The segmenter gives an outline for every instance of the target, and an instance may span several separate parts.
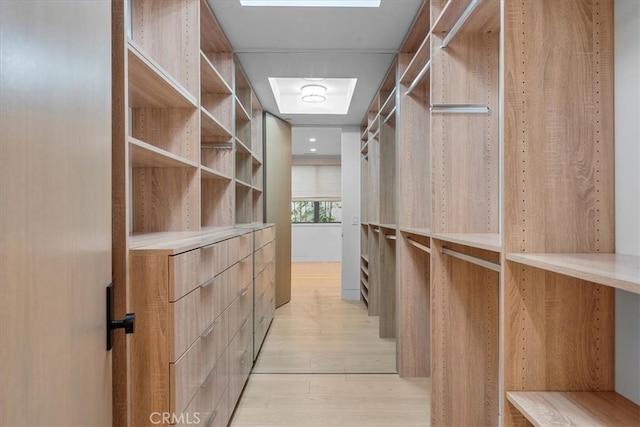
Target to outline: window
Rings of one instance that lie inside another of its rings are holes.
[[[293,201],[292,204],[291,219],[292,223],[341,223],[341,201]]]

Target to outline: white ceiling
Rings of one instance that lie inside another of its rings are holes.
[[[292,155],[295,157],[303,156],[308,158],[321,157],[335,157],[341,155],[341,143],[342,129],[339,127],[325,127],[321,128],[293,126],[292,131]],[[314,153],[309,150],[315,147],[317,151]],[[310,142],[309,138],[315,138],[316,142]]]
[[[243,7],[238,0],[207,0],[229,40],[265,110],[288,120],[293,125],[311,125],[328,126],[359,125],[369,105],[414,19],[423,0],[382,0],[380,8]],[[284,115],[279,112],[268,81],[268,77],[301,77],[358,78],[351,106],[347,115]]]

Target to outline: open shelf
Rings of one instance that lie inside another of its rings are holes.
[[[414,80],[425,66],[430,58],[430,34],[428,34],[408,64],[399,81],[406,84],[411,84]]]
[[[207,179],[222,180],[231,181],[232,179],[231,177],[225,174],[213,169],[209,168],[205,166],[201,166],[201,173],[202,179]]]
[[[235,97],[236,119],[242,121],[247,122],[251,120],[251,116],[245,108],[237,97]]]
[[[130,163],[132,167],[137,168],[143,167],[164,168],[174,168],[197,167],[196,163],[132,137],[128,137]]]
[[[508,400],[536,427],[549,426],[640,426],[640,407],[622,396],[614,392],[542,392],[538,391],[524,392],[507,391],[506,395]]]
[[[237,186],[243,187],[248,189],[252,189],[253,187],[249,184],[241,180],[236,178],[236,182]]]
[[[386,229],[395,231],[396,229],[396,224],[381,224],[383,223],[377,225],[381,228],[385,228]]]
[[[367,256],[363,254],[362,256],[361,254],[361,258],[367,263],[369,263],[369,259],[368,256]]]
[[[201,127],[202,137],[207,137],[222,138],[227,139],[232,137],[232,133],[210,113],[206,109],[201,106]]]
[[[366,279],[362,278],[361,279],[361,283],[363,284],[364,288],[368,290],[369,289],[369,285]]]
[[[232,94],[232,90],[220,73],[206,55],[202,52],[200,53],[201,85],[201,89],[203,93],[222,94]]]
[[[365,275],[369,276],[369,271],[366,267],[362,266],[361,265],[361,270],[363,271]]]
[[[247,154],[251,154],[250,150],[249,149],[244,142],[237,137],[235,138],[236,142],[236,148],[239,153]]]
[[[133,40],[129,40],[127,48],[128,60],[129,105],[135,108],[140,107],[163,108],[197,108],[197,100],[158,64],[147,56]]]
[[[465,32],[490,32],[499,30],[499,0],[449,0],[434,24],[431,31],[433,34],[452,33]]]
[[[488,250],[495,252],[500,252],[502,247],[501,242],[501,237],[499,233],[433,233],[430,237],[443,241],[475,248]]]
[[[432,234],[430,229],[428,228],[420,228],[404,227],[400,227],[400,231],[406,233],[423,236],[424,237],[431,237]]]
[[[559,253],[510,253],[506,255],[507,260],[591,282],[621,289],[638,294],[640,294],[640,257],[636,256],[607,253],[587,253],[581,254]]]

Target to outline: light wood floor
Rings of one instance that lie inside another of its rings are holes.
[[[231,424],[234,427],[262,426],[267,427],[335,426],[350,427],[413,427],[429,425],[429,379],[401,379],[395,372],[395,340],[378,338],[378,318],[368,316],[363,303],[342,301],[340,295],[340,263],[294,263],[292,267],[292,301],[278,310]]]

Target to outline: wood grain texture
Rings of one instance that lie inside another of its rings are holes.
[[[498,34],[459,34],[446,50],[437,48],[440,38],[434,35],[432,45],[435,50],[432,59],[431,84],[431,104],[487,104],[490,109],[489,114],[455,114],[431,113],[433,200],[432,231],[447,233],[489,233],[498,231],[499,158],[498,139]]]
[[[467,8],[471,2],[471,0],[438,0],[432,2],[431,13],[432,25],[431,29],[432,33],[442,33],[449,32],[450,30],[458,20],[460,16]]]
[[[214,15],[205,0],[200,0],[200,43],[201,49],[206,52],[232,52],[231,47]]]
[[[197,1],[189,0],[167,0],[159,2],[152,0],[135,0],[131,5],[132,34],[134,42],[139,45],[172,76],[196,98],[200,91],[200,58],[200,30],[199,5]]]
[[[265,120],[265,146],[266,150],[265,169],[265,179],[266,183],[265,194],[265,216],[267,223],[275,223],[277,244],[276,255],[277,262],[276,275],[276,308],[288,302],[291,297],[291,222],[290,214],[291,208],[291,129],[290,125],[267,114]]]
[[[129,40],[127,44],[127,69],[126,74],[128,81],[128,105],[135,108],[190,108],[195,106],[197,102],[196,97],[190,93],[158,64],[153,59],[149,58],[144,50],[134,42]]]
[[[379,262],[381,263],[379,271],[380,275],[379,283],[379,334],[380,338],[395,338],[397,326],[396,323],[396,295],[397,291],[396,274],[396,240],[391,240],[381,233],[380,240],[380,252]],[[386,232],[390,235],[395,237],[395,233]]]
[[[200,277],[200,269],[201,255],[199,250],[193,250],[178,255],[169,257],[167,261],[169,270],[168,299],[172,302],[176,301],[194,289],[201,284]]]
[[[131,255],[130,268],[131,289],[128,296],[130,311],[136,313],[136,332],[129,337],[130,349],[129,357],[130,375],[130,412],[132,426],[150,425],[149,415],[156,411],[160,412],[167,411],[170,403],[169,388],[169,345],[170,339],[168,294],[169,296],[169,264],[166,256],[143,256]],[[144,286],[152,282],[155,286]]]
[[[129,153],[130,163],[133,168],[144,167],[172,167],[176,168],[187,167],[197,167],[196,163],[142,141],[130,137],[126,139],[129,146]]]
[[[218,171],[227,176],[233,176],[233,151],[230,145],[209,145],[201,148],[201,164],[207,167]]]
[[[202,344],[199,337],[194,344],[175,363],[168,363],[170,384],[169,386],[170,394],[169,411],[178,414],[182,413],[187,407],[189,403],[193,398],[205,379],[205,375],[200,364],[200,359],[202,351]]]
[[[431,423],[435,426],[470,425],[496,425],[498,421],[498,369],[499,275],[495,272],[440,253],[441,244],[435,240],[432,244],[431,264],[432,332],[432,380]],[[449,245],[453,249],[496,262],[499,254],[471,248]]]
[[[401,377],[426,377],[430,375],[431,369],[430,363],[431,341],[431,324],[430,255],[407,243],[410,238],[426,246],[430,246],[430,239],[425,237],[400,233],[400,237],[396,244],[397,248],[397,322],[397,358],[398,372]]]
[[[134,215],[132,227],[132,232],[145,232],[191,230],[198,230],[200,226],[200,185],[199,170],[195,168],[135,168],[132,175],[133,183],[133,208]]]
[[[230,180],[208,179],[204,179],[201,184],[202,196],[202,210],[201,215],[203,227],[221,227],[233,225],[233,182]]]
[[[379,218],[381,223],[395,224],[397,219],[397,167],[396,163],[397,155],[396,132],[395,121],[390,120],[381,125],[380,142],[380,185],[379,189],[380,195]]]
[[[595,254],[518,254],[507,254],[507,259],[519,263],[573,277],[586,281],[613,287],[635,293],[640,293],[640,257],[628,255],[599,253]]]
[[[610,426],[631,426],[640,425],[640,407],[622,396],[614,392],[507,392],[508,399],[535,427],[568,425],[601,427]]]
[[[130,224],[128,219],[130,215],[129,160],[128,145],[125,141],[129,134],[128,114],[127,45],[125,30],[125,0],[114,0],[111,4],[111,43],[112,55],[111,64],[112,70],[111,75],[112,109],[111,190],[112,200],[111,204],[112,230],[112,273],[114,300],[114,315],[122,319],[127,311],[127,295],[129,291],[129,248]],[[114,338],[114,348],[112,352],[113,390],[113,426],[126,426],[130,424],[128,399],[129,393],[128,341],[123,334],[117,334]]]
[[[188,294],[175,301],[169,303],[168,314],[168,323],[170,330],[169,335],[173,341],[169,343],[170,351],[170,361],[176,362],[183,354],[196,340],[200,335],[203,330],[202,325],[204,323],[203,316],[207,311],[212,311],[212,307],[202,301],[200,289],[196,288]]]
[[[229,126],[230,123],[223,118],[219,118],[220,116],[215,115],[208,109],[203,106],[201,109],[201,136],[203,142],[228,142],[233,136]],[[211,96],[203,97],[203,104],[208,103],[212,108],[215,108],[214,101],[212,100],[219,100],[220,98]]]
[[[400,84],[400,117],[398,148],[398,202],[400,207],[398,211],[398,223],[400,227],[430,228],[431,224],[431,180],[429,100],[429,86],[428,81],[418,86],[412,92],[410,96],[406,96],[407,85]]]
[[[505,36],[508,42],[505,57],[505,154],[504,223],[506,252],[614,252],[613,209],[613,65],[613,41],[612,2],[608,0],[591,3],[580,0],[562,2],[545,1],[520,3],[507,2]],[[573,16],[569,23],[557,16]]]
[[[209,58],[204,52],[200,52],[201,87],[201,94],[226,94],[230,95],[233,93],[231,88],[226,81],[220,72]]]
[[[417,52],[421,44],[424,40],[429,32],[430,26],[430,2],[424,0],[407,35],[399,52],[406,53],[413,53]]]
[[[112,353],[105,351],[105,287],[111,280],[111,165],[112,133],[122,139],[121,129],[112,129],[111,92],[111,2],[4,2],[0,3],[0,49],[1,53],[0,93],[0,329],[0,424],[4,426],[31,425],[112,425],[111,389]]]
[[[198,111],[190,109],[150,108],[133,108],[132,113],[132,136],[137,139],[199,164],[200,151],[199,146],[199,132]]]

